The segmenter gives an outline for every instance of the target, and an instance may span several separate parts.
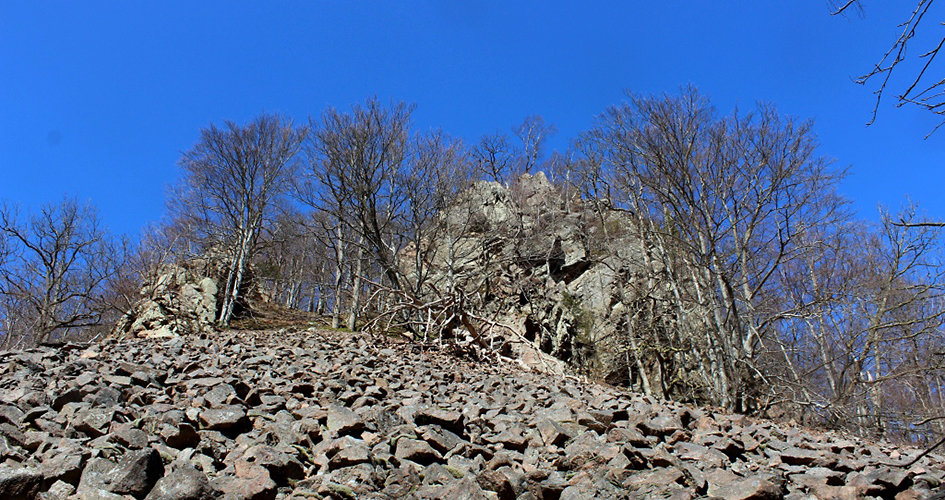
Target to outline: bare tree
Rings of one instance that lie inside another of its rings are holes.
[[[533,115],[525,118],[523,122],[513,130],[521,141],[523,149],[522,153],[520,170],[517,174],[529,174],[539,165],[539,161],[542,157],[544,152],[544,147],[547,139],[556,133],[556,127],[552,124],[546,124],[542,115]]]
[[[0,232],[3,236],[0,259],[0,295],[3,323],[4,344],[9,345],[50,341],[100,324],[109,307],[105,297],[107,281],[115,276],[122,258],[122,248],[113,242],[99,220],[96,209],[90,204],[81,204],[76,199],[65,198],[59,203],[45,205],[37,212],[21,219],[17,209],[9,204],[0,205]]]
[[[330,211],[337,222],[336,252],[343,256],[343,226],[348,220],[357,234],[364,237],[363,244],[381,268],[384,275],[394,289],[401,290],[396,246],[391,239],[394,217],[403,207],[405,192],[399,184],[399,172],[404,166],[408,152],[410,114],[413,107],[401,102],[385,106],[375,97],[363,104],[353,106],[351,113],[345,113],[333,108],[326,110],[319,119],[310,121],[312,133],[306,147],[309,163],[309,172],[317,182],[309,184],[314,193],[308,195],[313,204]]]
[[[809,123],[781,117],[772,107],[762,105],[752,113],[719,117],[706,98],[690,87],[677,96],[631,96],[628,103],[610,108],[591,132],[582,137],[582,148],[594,175],[593,191],[606,192],[609,206],[631,215],[645,245],[641,250],[647,268],[670,287],[675,300],[677,321],[696,321],[679,326],[700,364],[702,399],[745,412],[764,403],[759,400],[764,383],[758,360],[783,311],[772,306],[778,268],[802,251],[799,238],[806,228],[832,218],[840,203],[833,190],[842,173],[831,170],[827,161],[815,154],[816,142]]]
[[[470,185],[471,168],[464,158],[463,144],[440,131],[418,135],[411,142],[411,155],[409,163],[402,173],[400,183],[404,188],[406,195],[403,229],[406,244],[411,247],[411,262],[405,264],[411,268],[410,286],[414,295],[420,294],[427,285],[432,261],[442,258],[437,252],[437,240],[446,229],[439,219],[456,200],[462,191]]]
[[[522,123],[512,128],[512,131],[522,144],[514,144],[507,135],[500,132],[484,135],[469,152],[476,173],[482,178],[508,186],[522,174],[528,174],[540,168],[547,139],[555,134],[557,130],[553,124],[547,124],[541,115],[533,115],[525,118]]]
[[[280,115],[262,114],[243,127],[227,120],[221,129],[212,124],[201,132],[200,140],[192,149],[184,153],[179,163],[186,175],[171,199],[170,207],[180,220],[192,227],[207,249],[216,248],[225,252],[229,264],[218,321],[221,326],[228,325],[240,299],[240,291],[246,269],[258,247],[260,233],[276,199],[285,193],[296,167],[295,158],[306,132],[305,128],[295,128],[290,120]]]
[[[484,135],[470,151],[470,156],[475,168],[477,175],[483,178],[507,185],[513,174],[515,162],[518,153],[505,134],[498,132],[491,134]]]
[[[945,318],[943,311],[943,274],[938,260],[942,251],[940,238],[929,228],[907,227],[892,221],[913,220],[916,212],[908,206],[896,218],[884,213],[880,224],[874,226],[858,221],[811,231],[807,237],[817,241],[804,256],[783,269],[786,297],[793,314],[779,325],[783,372],[769,370],[780,382],[776,391],[805,421],[845,428],[866,435],[931,440],[930,432],[943,430],[939,418],[945,410],[937,391],[944,367],[940,356],[936,355]]]
[[[901,66],[910,64],[908,50],[918,33],[920,25],[927,24],[929,16],[935,24],[934,14],[929,13],[934,0],[917,0],[911,11],[898,26],[902,29],[894,42],[870,71],[856,79],[856,83],[864,85],[872,80],[879,80],[879,86],[874,92],[877,98],[869,124],[875,121],[881,101],[893,75]],[[937,55],[945,43],[945,36],[919,49],[916,71],[909,79],[903,91],[895,96],[897,107],[908,104],[915,105],[941,116],[945,117],[945,79],[929,72]],[[847,0],[834,10],[834,15],[841,15],[853,9],[863,10],[861,0]],[[933,129],[932,133],[945,123],[944,117],[942,122]]]
[[[294,309],[304,309],[311,303],[311,294],[316,293],[319,267],[319,260],[325,256],[317,239],[309,229],[311,224],[309,216],[300,212],[293,207],[286,207],[273,223],[255,261],[257,270],[257,277],[266,283],[265,288],[272,301]]]

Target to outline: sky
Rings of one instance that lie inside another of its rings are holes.
[[[830,0],[694,1],[355,1],[160,1],[0,1],[0,198],[29,209],[70,196],[93,202],[111,231],[132,235],[163,216],[166,189],[180,178],[179,157],[196,143],[201,128],[228,120],[243,124],[263,112],[280,112],[302,123],[331,106],[343,110],[370,97],[415,103],[414,130],[441,129],[470,143],[487,133],[509,132],[527,116],[540,115],[559,130],[548,146],[562,151],[609,106],[623,102],[627,93],[672,93],[691,83],[707,94],[722,115],[769,101],[783,114],[814,121],[821,153],[849,172],[838,188],[862,218],[876,219],[880,204],[895,210],[910,198],[933,219],[945,220],[944,129],[925,139],[938,122],[929,112],[882,103],[875,124],[866,127],[873,111],[875,86],[856,85],[852,79],[870,70],[893,41],[913,2],[867,2],[862,13],[832,17]],[[942,39],[941,11],[913,43]]]

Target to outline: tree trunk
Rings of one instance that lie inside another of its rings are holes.
[[[337,330],[340,326],[341,306],[342,265],[344,257],[344,248],[343,231],[340,220],[336,230],[335,259],[335,270],[333,286],[333,290],[334,300],[332,306],[332,328]]]
[[[359,239],[356,261],[356,268],[352,280],[352,293],[349,318],[348,317],[347,328],[352,331],[355,331],[360,307],[360,299],[361,295],[360,291],[363,268],[363,245],[364,239],[362,234]]]

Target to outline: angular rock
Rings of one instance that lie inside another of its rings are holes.
[[[75,486],[61,481],[57,481],[51,485],[48,490],[39,494],[38,500],[67,500],[75,491]]]
[[[642,421],[638,426],[646,435],[661,437],[667,436],[684,429],[684,427],[679,417],[667,415],[659,415],[654,418]]]
[[[61,481],[74,486],[78,484],[88,456],[80,450],[72,449],[67,449],[57,454],[53,457],[42,462],[40,469],[47,483],[53,483],[57,481]]]
[[[360,444],[353,445],[344,447],[334,454],[329,461],[329,466],[330,470],[335,470],[341,468],[349,467],[364,463],[370,463],[372,455],[370,450],[365,446]]]
[[[211,500],[216,496],[208,481],[207,475],[188,465],[177,469],[158,480],[144,500]]]
[[[708,494],[711,496],[721,497],[729,500],[778,500],[784,497],[781,487],[777,485],[765,478],[755,477],[749,477],[742,479],[738,479],[728,483],[715,485],[710,486]]]
[[[145,448],[148,444],[148,434],[141,429],[133,428],[124,428],[113,432],[112,431],[111,435],[116,443],[131,449],[140,449]]]
[[[218,477],[211,481],[211,487],[224,494],[224,498],[231,498],[251,500],[274,500],[277,493],[277,486],[270,476],[268,471],[263,467],[243,461],[238,461],[235,465],[235,476],[224,476]]]
[[[780,451],[780,457],[783,462],[790,465],[808,466],[813,464],[822,457],[822,453],[817,452],[812,450],[808,450],[795,447],[789,447]]]
[[[514,500],[517,496],[507,475],[501,472],[494,470],[486,470],[476,476],[476,481],[483,490],[495,492],[499,500]]]
[[[43,474],[38,470],[31,468],[15,468],[4,465],[0,465],[0,498],[8,500],[32,500],[38,493],[44,478]]]
[[[435,461],[442,459],[441,455],[435,450],[426,441],[404,438],[397,440],[395,455],[396,459],[409,460],[423,465],[427,465]]]
[[[193,426],[188,423],[181,423],[176,425],[172,424],[165,424],[161,426],[160,436],[169,447],[180,449],[194,447],[200,442],[200,436],[197,430]]]
[[[468,477],[448,485],[445,485],[435,491],[433,498],[437,498],[459,500],[493,500],[494,496],[487,494],[473,478]]]
[[[694,461],[704,467],[725,467],[730,463],[728,456],[718,450],[693,443],[683,442],[675,444],[675,450],[678,457],[684,460],[689,460]]]
[[[456,434],[463,434],[463,427],[464,417],[462,413],[456,411],[446,410],[435,408],[423,408],[415,414],[414,420],[417,425],[437,425]]]
[[[537,428],[545,445],[563,446],[574,435],[557,422],[547,419],[542,419],[537,423]]]
[[[295,458],[287,453],[269,446],[260,444],[253,446],[246,451],[241,459],[263,467],[268,470],[273,481],[279,486],[286,486],[291,481],[301,480],[304,476],[304,468],[300,462]],[[343,448],[339,453],[346,451]]]
[[[233,405],[224,405],[217,407],[203,410],[199,414],[201,429],[210,430],[225,431],[229,433],[238,433],[249,429],[249,420],[245,412],[241,406]]]
[[[328,430],[334,432],[338,435],[351,435],[364,429],[364,422],[358,414],[351,410],[342,406],[332,405],[328,407],[327,426]]]
[[[641,471],[630,476],[623,482],[623,486],[635,489],[645,486],[664,485],[668,485],[681,482],[685,475],[681,470],[675,467],[662,467],[645,471]]]
[[[101,408],[90,408],[77,411],[71,423],[76,430],[85,434],[92,438],[96,438],[106,434],[113,417],[114,411]]]
[[[418,428],[418,432],[421,438],[431,444],[432,447],[442,454],[449,452],[464,442],[462,438],[448,430],[433,426],[423,427],[422,431]]]
[[[148,493],[155,484],[164,474],[164,467],[160,456],[156,450],[147,447],[147,449],[130,451],[123,456],[121,460],[107,475],[107,490],[122,495],[128,494],[137,497],[142,497]]]

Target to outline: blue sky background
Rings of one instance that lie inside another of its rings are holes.
[[[0,0],[0,197],[32,208],[67,194],[94,201],[111,230],[132,234],[163,215],[165,187],[177,180],[179,154],[193,145],[202,127],[228,119],[244,123],[262,111],[281,112],[301,122],[330,106],[343,108],[372,96],[416,103],[415,129],[441,128],[470,142],[494,130],[508,131],[530,114],[539,114],[559,129],[549,146],[561,150],[608,106],[622,101],[625,90],[648,93],[670,91],[692,82],[724,113],[762,101],[774,102],[782,113],[815,120],[823,154],[833,157],[852,174],[840,187],[863,218],[875,218],[877,203],[896,207],[911,196],[932,218],[945,219],[943,154],[945,150],[945,129],[926,140],[922,139],[939,121],[925,111],[883,105],[876,123],[866,128],[875,101],[870,88],[855,85],[851,79],[869,70],[897,36],[896,25],[906,18],[911,2],[869,2],[863,16],[832,17],[828,0],[600,2],[530,1],[249,1],[74,2]],[[915,43],[944,36],[940,11]]]

